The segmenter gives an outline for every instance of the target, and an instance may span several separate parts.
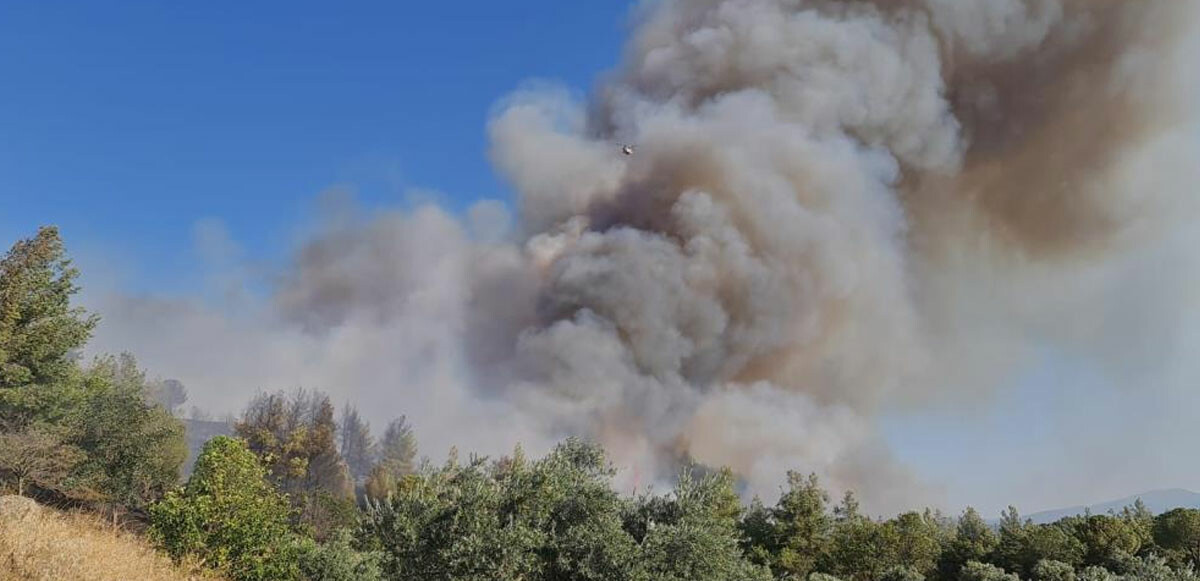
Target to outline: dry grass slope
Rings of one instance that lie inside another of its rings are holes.
[[[169,559],[156,552],[143,540],[131,534],[117,531],[92,516],[59,513],[39,506],[24,497],[0,497],[0,581],[126,581],[135,580],[158,581],[209,580],[214,578],[189,569],[174,566]]]

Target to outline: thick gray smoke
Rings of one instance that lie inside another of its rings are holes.
[[[1109,357],[1139,337],[1116,341],[1096,319],[1180,306],[1146,305],[1126,282],[1136,263],[1171,243],[1193,211],[1195,144],[1185,112],[1195,107],[1184,42],[1196,21],[1194,0],[663,0],[643,5],[622,65],[586,104],[545,86],[518,92],[499,106],[490,127],[494,162],[520,193],[515,227],[500,204],[481,203],[461,221],[432,206],[367,216],[342,212],[300,248],[265,305],[248,298],[231,306],[141,299],[109,300],[98,347],[134,350],[150,368],[183,380],[196,400],[234,407],[259,388],[317,387],[356,402],[377,421],[403,412],[414,418],[426,451],[455,446],[496,454],[521,441],[535,449],[571,433],[594,437],[608,446],[628,485],[658,482],[683,458],[735,468],[757,492],[771,494],[788,469],[819,472],[835,488],[852,487],[881,509],[930,499],[919,477],[889,456],[876,419],[889,410],[982,401],[1030,356],[1036,341],[1064,344],[1108,366],[1147,364],[1160,349]]]

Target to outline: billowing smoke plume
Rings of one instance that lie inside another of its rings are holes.
[[[150,368],[183,379],[196,400],[233,404],[260,388],[317,387],[358,403],[377,419],[404,412],[414,419],[425,447],[502,452],[520,440],[534,449],[574,433],[606,443],[627,484],[646,485],[661,479],[682,459],[733,467],[758,492],[771,493],[789,469],[819,472],[834,488],[855,487],[872,506],[890,507],[921,494],[920,478],[890,458],[876,419],[886,410],[979,398],[1030,355],[1030,336],[1066,345],[1106,362],[1114,341],[1096,336],[1107,307],[1127,300],[1120,284],[1135,262],[1192,214],[1191,138],[1183,134],[1192,84],[1181,43],[1196,20],[1192,0],[661,0],[643,5],[623,64],[586,104],[545,86],[518,92],[499,106],[490,127],[494,162],[520,193],[515,227],[503,205],[482,203],[461,221],[432,206],[365,216],[341,212],[299,249],[265,305],[250,299],[222,306],[130,298],[106,302],[100,348],[131,348]]]

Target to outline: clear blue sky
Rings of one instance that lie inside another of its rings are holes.
[[[367,204],[401,201],[406,190],[423,187],[444,193],[447,206],[460,209],[474,199],[510,196],[487,163],[485,129],[488,112],[496,101],[528,79],[555,79],[584,92],[618,60],[631,2],[615,0],[528,0],[501,2],[478,0],[470,2],[0,2],[0,242],[5,246],[44,223],[61,225],[74,252],[100,248],[137,264],[135,280],[123,284],[151,291],[170,291],[193,270],[192,227],[199,218],[219,218],[253,255],[281,256],[291,230],[319,192],[336,184],[354,184]]]

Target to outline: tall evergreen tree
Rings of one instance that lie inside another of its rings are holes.
[[[325,490],[342,497],[351,495],[354,487],[346,464],[338,451],[336,440],[337,425],[334,416],[334,408],[327,395],[319,394],[316,398],[311,414],[309,433],[306,444],[308,457],[310,458],[307,482],[307,488]]]
[[[99,319],[80,308],[71,306],[70,299],[79,289],[75,282],[78,273],[66,256],[57,228],[43,227],[33,238],[17,242],[0,261],[0,429],[14,430],[31,421],[47,407],[54,407],[57,394],[47,394],[40,390],[29,391],[32,386],[54,386],[66,380],[75,369],[73,353],[86,343]]]
[[[380,463],[396,477],[411,473],[414,469],[417,452],[417,442],[411,426],[404,415],[389,423],[382,439],[380,454]]]
[[[344,407],[341,415],[340,430],[340,452],[348,467],[351,475],[357,484],[365,481],[373,466],[378,450],[377,446],[371,433],[369,423],[362,419],[357,409],[348,403]]]
[[[769,565],[777,577],[803,579],[815,571],[818,563],[828,550],[833,523],[829,510],[829,495],[821,488],[816,474],[805,476],[797,472],[788,472],[788,486],[774,507],[767,509],[757,502],[750,508],[742,522],[742,532],[748,553],[757,563]]]
[[[958,575],[963,566],[972,561],[981,562],[991,555],[997,544],[996,534],[973,507],[968,507],[959,518],[953,537],[939,558],[939,569],[942,579],[953,579]]]

